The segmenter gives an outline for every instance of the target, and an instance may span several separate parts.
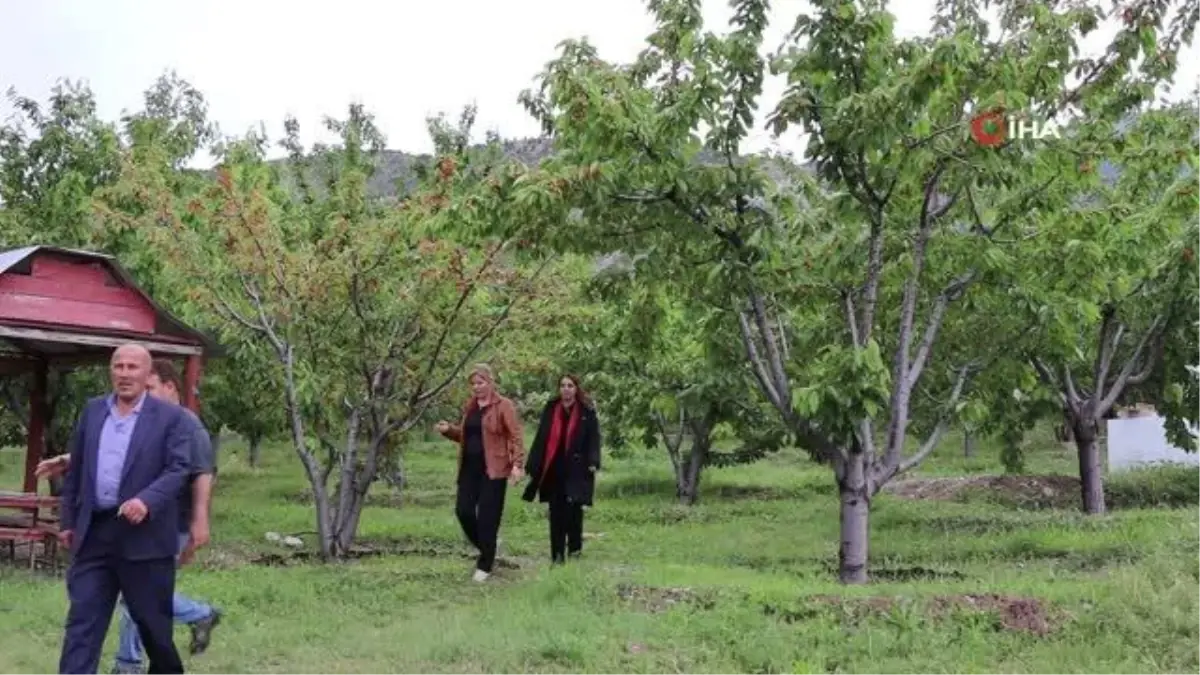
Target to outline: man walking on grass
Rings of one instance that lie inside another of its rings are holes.
[[[191,462],[189,480],[184,486],[179,505],[178,558],[180,564],[189,563],[197,549],[207,544],[210,536],[209,519],[213,478],[216,471],[215,456],[209,435],[202,422],[189,410],[181,408],[182,414],[188,424]],[[211,606],[177,592],[173,596],[174,621],[189,625],[192,631],[191,654],[201,654],[209,646],[212,631],[220,621],[221,613]],[[118,648],[113,673],[141,673],[143,648],[140,633],[123,602],[121,606]],[[147,393],[159,400],[178,405],[182,386],[178,373],[169,360],[153,360],[146,384]],[[69,462],[68,455],[40,462],[37,468],[38,476],[53,476],[66,470]]]
[[[91,399],[82,411],[70,444],[70,458],[62,488],[59,539],[72,555],[66,578],[69,602],[58,673],[96,673],[117,597],[122,596],[145,642],[150,673],[183,673],[183,664],[173,642],[171,608],[176,576],[174,535],[177,528],[179,497],[189,474],[191,425],[180,408],[147,395],[147,383],[151,370],[152,356],[142,345],[128,344],[115,349],[110,362],[112,393]]]

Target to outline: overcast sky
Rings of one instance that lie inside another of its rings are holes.
[[[140,106],[142,93],[164,70],[173,69],[207,95],[211,116],[226,134],[240,134],[264,121],[273,139],[279,137],[286,114],[298,117],[309,141],[324,115],[342,116],[350,101],[364,102],[388,137],[389,147],[419,153],[430,149],[424,118],[441,110],[455,116],[466,103],[478,103],[477,133],[492,128],[507,137],[535,136],[539,130],[515,99],[554,54],[557,42],[587,35],[607,59],[628,60],[636,54],[652,26],[640,0],[341,0],[311,3],[255,0],[0,0],[0,91],[13,86],[22,94],[44,100],[57,77],[86,80],[98,97],[101,115],[109,120]],[[891,4],[901,35],[927,32],[934,0],[907,0]],[[804,3],[800,0],[776,0],[767,47],[773,49]],[[1183,56],[1174,98],[1185,97],[1197,81],[1199,54],[1194,46]],[[706,0],[706,17],[714,29],[729,16],[724,0]],[[771,108],[783,84],[769,81],[763,107]],[[747,149],[758,150],[773,144],[767,133],[759,131]],[[793,135],[778,146],[798,151],[801,141]],[[7,117],[12,108],[0,103],[0,116]]]

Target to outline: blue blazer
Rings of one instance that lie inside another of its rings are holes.
[[[153,398],[147,394],[133,432],[123,469],[119,491],[119,503],[137,497],[148,507],[148,517],[136,526],[121,518],[128,531],[121,539],[121,556],[129,560],[145,560],[175,556],[178,551],[178,519],[179,497],[188,477],[190,466],[191,427],[181,407]],[[85,540],[93,513],[98,449],[103,426],[109,413],[108,402],[111,394],[89,400],[80,416],[70,444],[70,463],[62,486],[60,511],[61,529],[73,531],[72,552],[76,552]]]

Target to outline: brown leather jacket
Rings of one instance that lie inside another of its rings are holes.
[[[484,409],[482,422],[483,428],[483,444],[486,470],[490,479],[509,478],[513,467],[523,467],[525,454],[523,438],[523,426],[512,401],[502,396],[496,395],[494,401]],[[463,428],[469,411],[473,401],[469,399],[463,408],[463,417],[459,424],[451,426],[443,435],[459,445],[458,459],[460,468],[463,455]]]

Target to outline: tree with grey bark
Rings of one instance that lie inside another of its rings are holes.
[[[659,276],[687,296],[699,288],[727,290],[720,307],[736,324],[759,389],[800,445],[832,468],[840,496],[840,579],[851,584],[867,581],[869,502],[885,483],[917,465],[935,449],[946,427],[967,409],[963,396],[973,374],[1000,359],[1001,346],[978,342],[988,311],[1003,307],[1017,248],[1041,216],[1067,206],[1081,148],[1072,142],[986,144],[969,134],[974,117],[1009,106],[1049,119],[1081,106],[1113,120],[1145,99],[1130,80],[1162,81],[1169,69],[1143,62],[1169,63],[1180,45],[1171,11],[1190,22],[1191,10],[1168,3],[1139,3],[1102,56],[1072,52],[1106,15],[1099,3],[1002,5],[999,35],[988,26],[980,1],[941,4],[931,37],[898,39],[885,2],[822,0],[800,16],[772,66],[790,85],[770,119],[775,133],[805,132],[813,177],[790,163],[740,155],[768,69],[759,54],[767,15],[764,1],[733,2],[732,30],[722,37],[705,31],[697,2],[661,0],[649,3],[659,25],[634,64],[605,63],[586,41],[568,41],[524,102],[556,142],[559,154],[543,163],[544,179],[525,184],[526,197],[562,217],[554,245],[597,251],[619,248],[641,258],[638,274]],[[950,348],[942,334],[977,337]],[[720,155],[721,163],[698,162],[701,149]],[[1124,97],[1102,99],[1104,92],[1116,90]],[[916,394],[934,403],[913,405]],[[909,436],[924,436],[912,449]]]

